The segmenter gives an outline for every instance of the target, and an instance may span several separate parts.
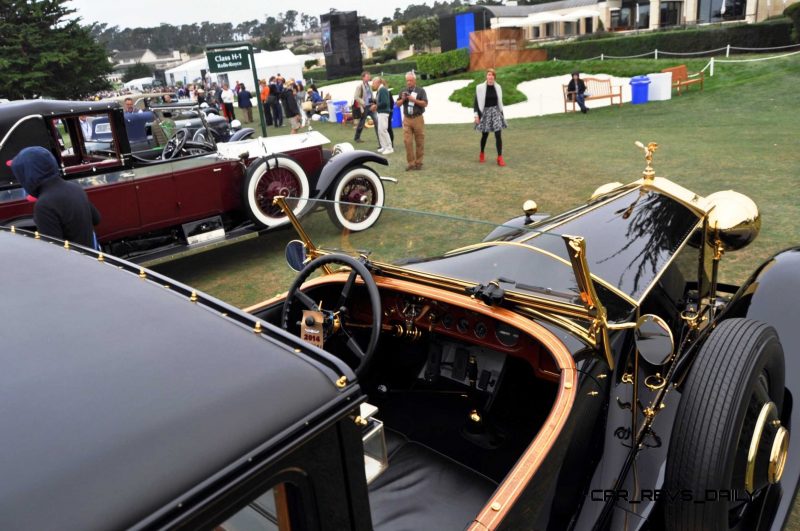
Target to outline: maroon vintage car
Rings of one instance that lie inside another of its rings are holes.
[[[2,104],[0,114],[0,223],[33,229],[33,204],[6,164],[24,147],[38,145],[51,149],[60,164],[64,178],[80,183],[103,216],[96,229],[99,242],[105,251],[150,265],[256,236],[263,231],[286,223],[286,218],[271,202],[278,195],[290,197],[296,214],[303,215],[310,206],[309,198],[327,200],[326,207],[334,224],[355,231],[364,230],[376,222],[381,211],[370,207],[384,203],[383,177],[366,163],[388,164],[385,158],[370,152],[353,150],[349,144],[337,145],[332,150],[322,149],[330,140],[317,132],[281,137],[215,144],[211,134],[201,138],[182,125],[185,108],[158,108],[155,112],[125,113],[118,103],[32,100]]]

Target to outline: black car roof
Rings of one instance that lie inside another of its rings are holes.
[[[117,267],[112,260],[98,261],[95,256],[65,250],[62,245],[0,230],[0,258],[5,267],[0,284],[3,302],[0,312],[0,424],[3,428],[3,448],[0,454],[0,521],[6,529],[103,529],[128,527],[232,464],[235,459],[293,430],[301,430],[309,416],[343,395],[335,386],[335,370],[300,353],[299,342],[286,344],[266,336],[283,333],[264,326],[265,334],[256,334],[242,322],[221,313],[155,281],[143,280],[133,271]]]
[[[60,115],[81,113],[86,114],[103,110],[117,109],[121,107],[118,102],[100,101],[89,102],[52,100],[37,100],[25,100],[13,101],[0,105],[0,132],[5,132],[21,118],[26,116],[40,114],[44,116]]]

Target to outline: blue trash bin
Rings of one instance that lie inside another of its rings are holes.
[[[646,75],[632,77],[630,82],[632,93],[632,104],[644,104],[648,103],[648,87],[651,81]]]
[[[330,103],[333,107],[337,123],[342,123],[343,119],[343,113],[347,106],[347,101],[335,101]]]
[[[391,128],[398,128],[402,127],[402,121],[401,108],[396,106],[395,106],[393,110],[391,122]]]

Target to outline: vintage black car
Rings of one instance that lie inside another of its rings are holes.
[[[125,113],[118,103],[32,100],[6,103],[0,109],[0,221],[33,230],[32,205],[7,164],[24,146],[39,145],[51,150],[62,168],[63,177],[81,184],[103,217],[95,232],[105,252],[151,264],[255,237],[264,231],[287,223],[286,217],[271,203],[276,194],[291,197],[297,214],[302,215],[308,198],[324,198],[361,204],[361,209],[330,208],[332,222],[357,230],[364,230],[376,222],[381,210],[369,210],[370,205],[383,205],[385,181],[369,163],[388,165],[385,158],[370,152],[353,150],[348,144],[324,150],[329,140],[315,131],[297,135],[215,144],[216,134],[203,113],[181,105],[152,107],[152,111]]]
[[[7,437],[1,457],[0,520],[8,528],[44,528],[55,521],[60,529],[185,527],[195,529],[474,529],[780,529],[785,522],[800,479],[798,442],[788,437],[798,415],[792,400],[800,382],[800,331],[794,322],[793,303],[800,291],[800,246],[768,258],[741,287],[718,283],[719,266],[727,254],[747,245],[758,233],[760,219],[753,201],[730,190],[703,197],[655,174],[649,164],[641,180],[601,187],[586,204],[559,215],[542,216],[529,204],[524,215],[501,226],[385,208],[380,230],[343,234],[311,215],[300,223],[282,199],[276,200],[302,236],[287,246],[287,261],[300,271],[287,293],[241,311],[164,277],[102,254],[8,228],[0,230],[0,253],[11,266],[0,286],[6,296],[0,418]]]

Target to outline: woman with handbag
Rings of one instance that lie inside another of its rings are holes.
[[[506,166],[502,154],[502,130],[508,126],[503,114],[502,91],[501,86],[495,82],[496,74],[495,69],[489,68],[486,74],[486,82],[479,84],[476,88],[476,95],[474,101],[474,113],[475,129],[481,132],[479,163],[485,162],[485,146],[490,132],[494,132],[497,154],[497,165]]]

